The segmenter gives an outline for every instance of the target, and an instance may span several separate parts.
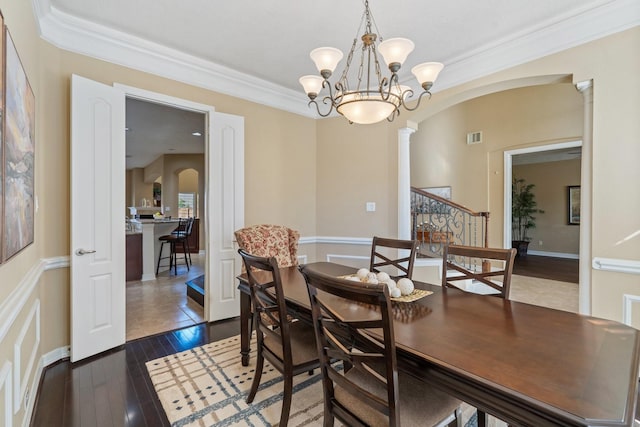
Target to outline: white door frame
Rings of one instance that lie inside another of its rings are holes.
[[[212,291],[210,285],[212,262],[212,244],[215,240],[215,230],[220,230],[223,226],[220,215],[213,215],[220,200],[216,200],[211,191],[211,187],[215,173],[211,163],[213,136],[215,108],[209,105],[194,102],[118,83],[114,83],[114,87],[118,88],[124,92],[125,96],[145,101],[168,105],[181,109],[205,114],[206,129],[205,136],[205,194],[204,201],[206,209],[205,224],[205,279],[204,283],[205,293],[204,317],[206,321],[218,320],[212,314]],[[239,199],[244,199],[244,195],[238,195]],[[234,224],[240,228],[244,224]],[[238,159],[243,165],[244,159]],[[240,267],[236,267],[238,273]]]
[[[512,150],[504,151],[504,220],[503,224],[504,228],[503,233],[504,238],[503,247],[507,248],[511,248],[512,232],[511,228],[512,218],[511,206],[512,204],[512,168],[513,156],[530,153],[541,152],[570,148],[583,147],[582,140],[573,141],[536,146]],[[590,283],[589,279],[581,274],[579,286],[579,302],[587,299],[590,294]],[[581,212],[591,212],[591,206],[585,202],[585,198],[581,198]],[[581,224],[581,239],[584,232],[590,237],[591,229],[589,224]],[[590,169],[586,168],[581,163],[581,175],[590,174]],[[591,311],[581,305],[580,310],[581,314],[591,314],[584,311]]]

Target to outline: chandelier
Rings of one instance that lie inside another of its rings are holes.
[[[348,54],[345,67],[339,79],[332,88],[329,78],[344,55],[340,50],[332,47],[321,47],[311,51],[310,56],[321,75],[306,75],[299,79],[310,100],[308,106],[314,104],[320,117],[326,117],[332,113],[334,109],[351,123],[372,124],[386,119],[392,122],[399,113],[401,107],[409,111],[417,109],[423,96],[428,94],[431,98],[430,89],[443,67],[443,63],[431,62],[419,64],[411,70],[423,89],[417,99],[417,103],[411,108],[407,105],[407,101],[413,101],[414,92],[410,87],[400,84],[397,73],[408,56],[413,50],[415,46],[411,40],[404,38],[381,39],[379,44],[376,48],[377,36],[372,30],[372,22],[375,23],[367,0],[358,31],[358,35],[364,23],[364,33],[360,38],[362,43],[358,46],[358,40],[356,36]],[[349,83],[351,64],[357,49],[361,52],[360,61],[351,73],[355,75],[354,84]],[[390,77],[383,77],[377,52],[381,54],[391,73]],[[328,106],[328,110],[323,113],[316,99],[325,87],[329,93],[322,98],[322,103]]]

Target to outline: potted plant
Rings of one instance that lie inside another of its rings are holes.
[[[537,207],[537,203],[533,192],[534,184],[527,184],[523,178],[516,178],[514,175],[512,183],[512,247],[517,249],[517,256],[525,257],[527,254],[528,246],[531,239],[528,235],[528,231],[536,227],[535,218],[534,214],[545,212]]]

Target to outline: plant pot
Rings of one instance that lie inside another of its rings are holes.
[[[516,240],[512,241],[512,248],[515,248],[517,251],[517,257],[525,257],[527,256],[528,246],[530,242],[528,241],[514,241]]]

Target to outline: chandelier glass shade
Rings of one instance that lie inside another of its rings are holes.
[[[344,55],[340,50],[332,47],[323,47],[312,50],[310,55],[320,75],[303,75],[299,80],[310,100],[309,106],[314,105],[320,116],[327,117],[335,110],[346,118],[350,123],[367,124],[377,123],[385,119],[391,121],[399,114],[401,108],[411,111],[417,109],[423,96],[432,96],[429,91],[443,68],[443,64],[436,62],[426,62],[412,68],[412,72],[420,84],[423,90],[417,98],[417,102],[412,108],[407,105],[407,101],[415,101],[413,91],[410,87],[400,84],[397,73],[415,46],[411,40],[404,38],[390,38],[377,43],[377,35],[372,30],[373,17],[369,8],[368,0],[365,0],[365,9],[358,32],[364,26],[364,34],[360,37],[361,45],[356,37],[347,56],[347,63],[338,81],[333,85],[328,81]],[[391,73],[388,78],[382,76],[378,54],[379,52]],[[352,62],[357,51],[361,52],[360,60],[351,70]],[[318,101],[324,88],[328,93],[321,97],[324,111],[322,111]]]

